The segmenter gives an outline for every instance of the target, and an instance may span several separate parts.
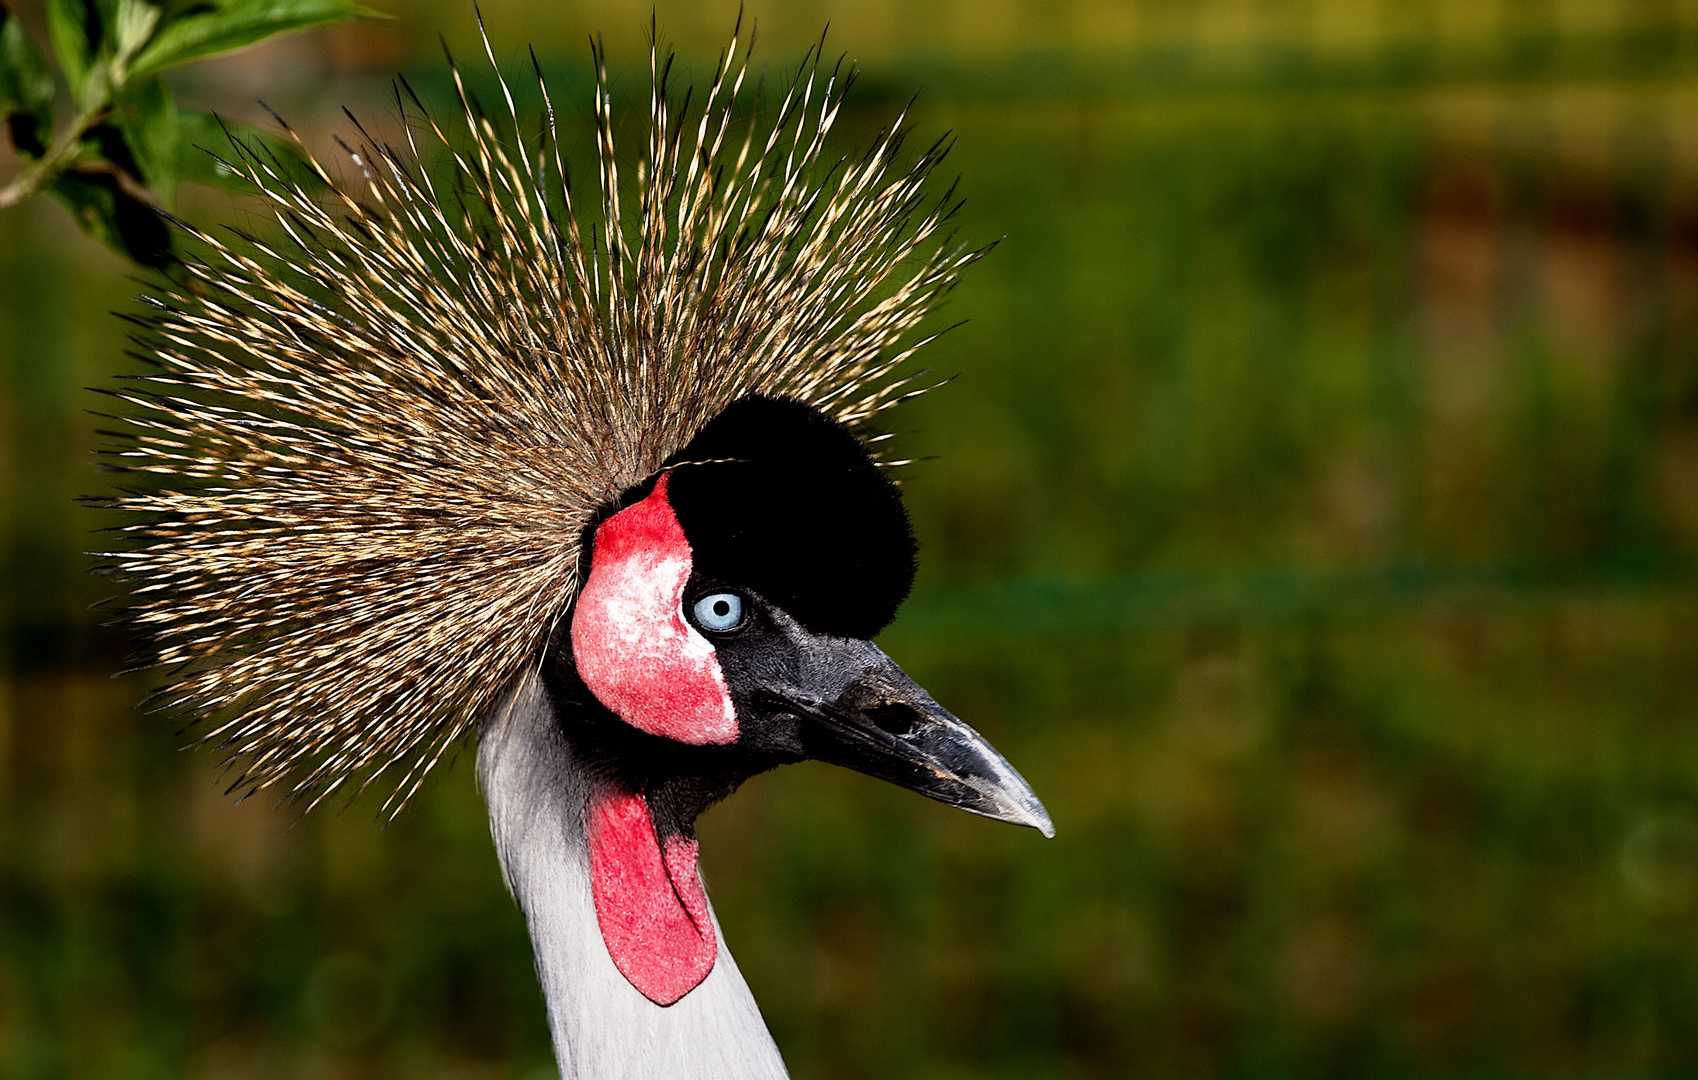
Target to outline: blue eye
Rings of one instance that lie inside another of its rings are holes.
[[[710,631],[727,631],[733,629],[741,623],[743,616],[743,600],[735,593],[716,593],[704,597],[696,602],[693,611],[695,619],[700,626]]]

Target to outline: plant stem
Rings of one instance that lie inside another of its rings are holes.
[[[12,181],[0,189],[0,209],[5,209],[41,191],[76,160],[81,151],[81,138],[105,117],[108,101],[102,100],[98,105],[83,110],[65,128],[49,150],[41,157],[27,163]]]

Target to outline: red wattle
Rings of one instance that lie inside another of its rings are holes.
[[[595,535],[591,570],[579,596],[570,632],[578,673],[595,697],[624,721],[644,732],[690,744],[721,744],[735,741],[738,731],[736,713],[712,645],[683,619],[682,598],[692,567],[691,548],[666,496],[669,474],[662,474],[650,496],[602,522]]]
[[[589,809],[589,831],[593,897],[601,934],[617,969],[646,997],[660,1006],[673,1004],[702,982],[713,968],[718,947],[697,865],[697,842],[678,836],[667,837],[663,854],[644,797],[623,792],[595,797]]]

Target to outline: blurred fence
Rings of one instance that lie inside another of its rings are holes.
[[[776,39],[833,16],[837,43],[869,59],[853,130],[868,132],[917,86],[921,135],[955,130],[967,240],[1003,240],[957,292],[929,363],[955,381],[898,416],[924,567],[918,591],[883,644],[1020,766],[1053,811],[1059,837],[1049,843],[811,764],[759,779],[703,822],[704,865],[728,937],[798,1077],[1676,1077],[1698,1072],[1698,17],[1682,5],[1576,3],[1042,6],[892,4],[774,15]],[[177,754],[172,733],[128,709],[141,684],[112,678],[124,644],[88,610],[103,586],[83,572],[94,518],[70,498],[97,488],[92,386],[122,367],[123,271],[50,208],[0,216],[0,487],[8,584],[0,608],[9,660],[0,697],[0,1075],[24,1077],[543,1076],[550,1061],[524,932],[500,881],[466,760],[385,831],[363,807],[306,821],[220,796],[206,755]],[[437,68],[367,28],[284,53],[378,113],[371,56],[430,81]],[[602,17],[611,34],[637,21],[625,6],[560,15],[511,0],[486,6],[501,50],[552,42],[562,80],[581,81],[565,21]],[[322,137],[332,92],[289,83],[291,65],[260,57],[292,91]],[[406,43],[464,14],[420,7],[392,32]],[[730,23],[718,10],[675,14],[687,42]],[[227,65],[182,88],[212,98],[240,75]]]

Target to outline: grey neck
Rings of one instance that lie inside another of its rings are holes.
[[[562,1078],[571,1080],[781,1080],[788,1075],[747,986],[725,946],[722,932],[714,969],[700,985],[671,1007],[659,1007],[642,995],[616,969],[601,936],[594,907],[584,822],[592,784],[575,757],[540,679],[532,676],[523,679],[479,731],[478,773],[490,816],[492,833],[506,880],[527,921]]]

